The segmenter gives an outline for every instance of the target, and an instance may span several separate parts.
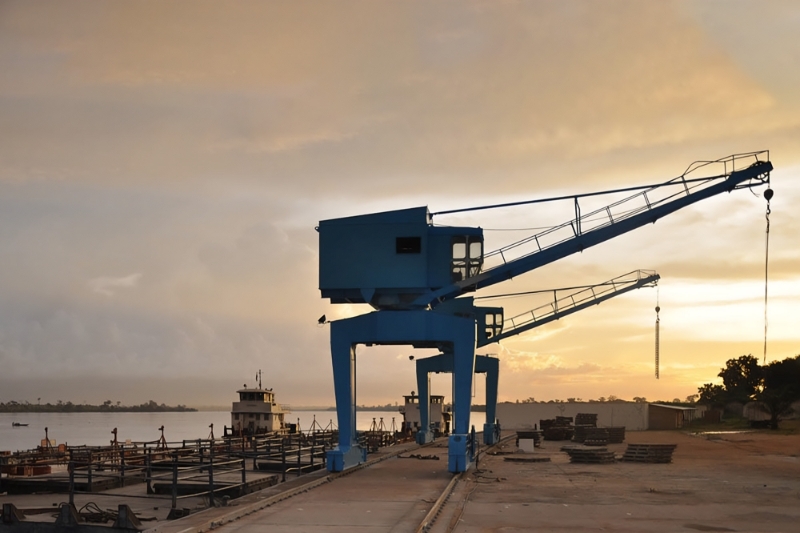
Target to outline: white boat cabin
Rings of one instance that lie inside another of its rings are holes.
[[[444,400],[444,396],[438,395],[430,395],[430,416],[429,421],[436,435],[448,435],[450,430],[451,410],[449,405],[445,405]],[[400,407],[399,411],[403,414],[403,431],[414,433],[420,429],[420,416],[419,397],[412,391],[411,395],[404,395],[404,405]]]
[[[275,400],[275,395],[271,389],[249,388],[245,385],[243,389],[238,390],[239,401],[233,403],[231,414],[231,426],[234,435],[251,435],[269,433],[280,431],[286,428],[284,417],[287,413]]]

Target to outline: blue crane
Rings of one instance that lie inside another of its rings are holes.
[[[452,472],[464,472],[473,460],[469,438],[469,416],[477,346],[486,341],[496,342],[503,333],[502,307],[477,307],[469,293],[506,281],[643,226],[690,205],[725,192],[768,184],[772,168],[767,151],[729,156],[718,160],[693,163],[678,177],[662,183],[586,194],[472,208],[457,211],[491,209],[565,199],[574,202],[575,216],[568,221],[486,254],[482,228],[433,225],[433,217],[455,212],[430,213],[427,206],[320,221],[316,229],[319,234],[319,286],[322,296],[334,304],[367,303],[376,310],[362,315],[330,322],[331,353],[339,430],[339,445],[328,453],[328,470],[341,471],[366,461],[366,450],[358,445],[356,430],[356,345],[409,345],[415,348],[433,348],[452,356],[453,388],[453,429],[448,442],[448,469]],[[633,193],[598,209],[582,214],[582,199],[616,193]],[[484,269],[487,259],[498,264]]]

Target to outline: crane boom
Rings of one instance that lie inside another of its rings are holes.
[[[762,161],[757,158],[760,153],[753,153],[756,160],[752,165],[740,170],[727,170],[728,162],[732,167],[737,156],[730,156],[714,163],[725,163],[725,171],[721,174],[699,179],[686,180],[686,173],[670,181],[654,186],[634,195],[587,214],[581,215],[576,201],[576,218],[493,253],[502,257],[506,250],[524,243],[533,243],[538,248],[533,252],[503,263],[478,274],[421,295],[413,302],[412,306],[434,306],[443,301],[455,298],[467,292],[497,284],[601,243],[657,220],[682,208],[724,192],[729,192],[738,188],[749,188],[767,183],[773,166],[770,161]],[[565,228],[571,229],[572,235],[553,244],[541,246],[540,239]],[[675,186],[679,190],[655,202],[650,199],[658,190]],[[638,206],[615,217],[610,209],[633,204]],[[605,218],[598,223],[596,220],[599,214],[606,214]]]
[[[481,347],[530,330],[605,301],[614,297],[645,286],[654,286],[661,277],[653,271],[637,270],[596,285],[586,287],[561,297],[558,296],[558,289],[553,291],[554,295],[553,302],[541,306],[516,316],[504,320],[503,332],[487,339],[478,341],[477,347]]]

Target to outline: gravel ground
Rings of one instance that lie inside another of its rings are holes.
[[[677,444],[671,464],[652,464],[620,462],[609,464],[572,464],[560,447],[565,443],[544,441],[543,446],[531,454],[514,453],[515,456],[550,457],[550,462],[505,462],[505,455],[486,456],[453,496],[433,531],[478,532],[515,532],[519,531],[564,532],[604,531],[625,532],[751,531],[796,533],[800,531],[800,431],[780,433],[767,431],[697,435],[676,431],[629,432],[625,443],[607,447],[621,457],[628,443],[654,443]],[[517,452],[513,439],[501,452]]]

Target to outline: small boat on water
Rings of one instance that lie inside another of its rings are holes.
[[[26,423],[12,422],[12,426],[15,427],[26,427],[30,424]]]
[[[249,436],[281,433],[291,429],[291,424],[286,424],[285,417],[289,412],[276,402],[275,395],[271,389],[263,389],[261,383],[261,370],[256,375],[257,387],[250,388],[245,384],[242,389],[238,390],[239,401],[233,403],[231,414],[231,426],[230,431],[233,436]],[[225,435],[228,435],[229,428],[225,427]]]

